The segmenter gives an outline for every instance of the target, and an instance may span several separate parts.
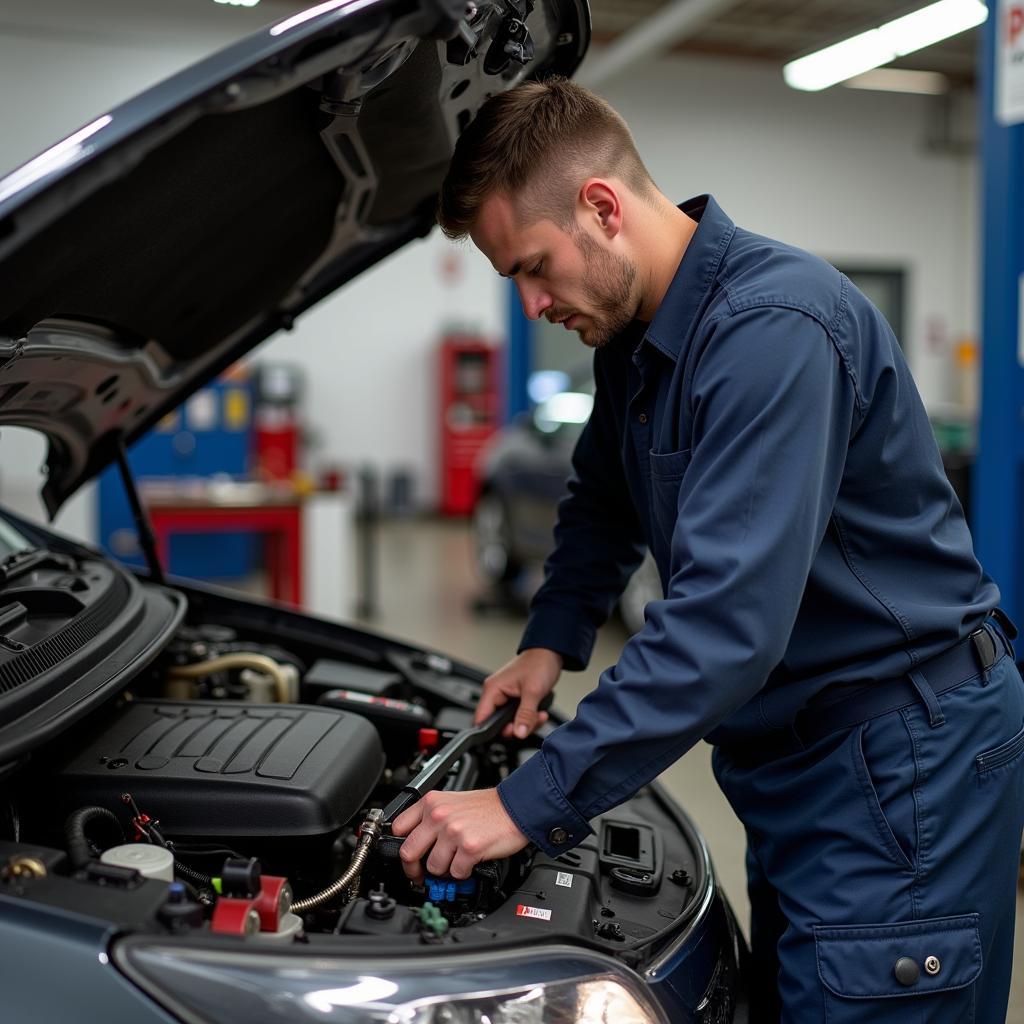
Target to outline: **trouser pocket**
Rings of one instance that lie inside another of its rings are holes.
[[[1024,728],[1021,728],[1011,739],[976,756],[975,761],[977,773],[982,774],[1010,764],[1018,758],[1024,750]]]
[[[914,794],[916,760],[911,738],[900,715],[894,714],[863,724],[854,731],[853,746],[854,769],[864,795],[867,808],[883,846],[897,865],[911,872],[915,871],[918,827]]]
[[[818,972],[823,989],[825,1020],[830,1024],[881,1024],[911,1020],[918,1024],[974,1024],[974,986],[983,966],[978,914],[957,916],[891,924],[814,927]]]

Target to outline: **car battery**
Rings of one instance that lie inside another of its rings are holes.
[[[301,680],[303,700],[308,703],[315,703],[318,697],[326,691],[338,689],[348,690],[379,697],[394,696],[401,690],[403,683],[402,675],[394,670],[384,670],[327,659],[317,659]]]
[[[338,688],[323,693],[317,700],[318,704],[359,715],[371,721],[376,727],[388,755],[406,756],[417,748],[420,730],[432,727],[434,719],[430,711],[420,705],[398,699],[371,695],[354,690]]]

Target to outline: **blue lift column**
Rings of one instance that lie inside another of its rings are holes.
[[[982,129],[983,234],[982,241],[982,387],[978,454],[974,475],[972,501],[975,512],[972,530],[978,557],[1002,590],[1002,606],[1019,625],[1024,617],[1024,323],[1024,63],[1024,0],[989,0],[990,15],[982,30],[980,117]]]
[[[508,336],[506,390],[506,421],[510,421],[519,413],[529,408],[528,381],[533,368],[533,324],[523,312],[515,282],[509,279],[507,289],[509,331]]]

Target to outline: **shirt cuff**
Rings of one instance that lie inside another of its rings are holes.
[[[596,638],[596,630],[591,623],[572,613],[556,608],[547,607],[531,612],[517,652],[538,647],[553,650],[562,655],[565,670],[580,671],[588,664]]]
[[[542,751],[539,751],[498,785],[497,792],[506,810],[520,831],[548,856],[556,857],[573,848],[593,832],[586,819],[579,814],[553,779]]]

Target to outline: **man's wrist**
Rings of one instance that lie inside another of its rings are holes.
[[[574,847],[592,832],[588,822],[577,811],[551,777],[542,751],[538,751],[498,785],[497,792],[506,811],[520,832],[549,856],[555,857]]]
[[[525,654],[535,652],[539,655],[548,656],[553,666],[560,672],[564,664],[564,658],[561,653],[551,648],[540,646],[531,647],[525,648],[520,652]]]

